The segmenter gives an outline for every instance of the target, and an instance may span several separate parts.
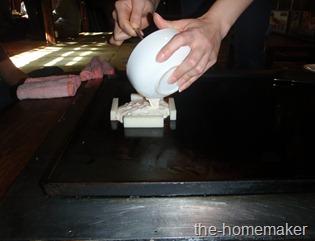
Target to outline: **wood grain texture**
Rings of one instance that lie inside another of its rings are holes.
[[[0,116],[0,199],[4,195],[10,186],[32,157],[40,145],[45,139],[54,126],[62,117],[74,99],[71,98],[57,98],[59,99],[41,100],[27,100],[19,102],[9,110]]]

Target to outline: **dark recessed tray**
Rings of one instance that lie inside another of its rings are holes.
[[[93,100],[78,122],[78,126],[69,143],[64,149],[52,162],[41,182],[44,191],[50,196],[166,196],[252,194],[288,192],[315,192],[315,171],[311,168],[315,158],[315,87],[300,75],[300,80],[278,77],[273,73],[238,73],[206,74],[188,89],[182,93],[173,94],[177,110],[177,122],[170,122],[167,118],[163,129],[124,129],[121,123],[111,123],[109,116],[112,99],[117,96],[121,104],[129,102],[131,93],[136,93],[124,75],[104,80]]]

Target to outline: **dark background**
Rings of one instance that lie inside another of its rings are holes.
[[[115,0],[76,0],[86,9],[84,9],[87,16],[88,26],[86,30],[91,32],[98,31],[112,31],[113,27],[112,12],[114,8]],[[274,9],[279,10],[306,10],[311,11],[315,13],[315,0],[274,0]],[[165,17],[169,19],[175,19],[181,17],[181,7],[180,0],[163,0],[160,4],[158,11]],[[12,9],[20,10],[20,5],[23,0],[10,0],[11,2]],[[52,6],[53,8],[58,0],[52,0]]]

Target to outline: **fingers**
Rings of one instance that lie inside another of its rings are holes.
[[[182,46],[188,45],[187,43],[192,40],[191,39],[188,35],[183,32],[181,33],[176,35],[171,39],[169,43],[164,46],[159,52],[156,57],[157,62],[162,62],[166,60],[177,50]],[[153,18],[156,25],[159,29],[168,28],[173,28],[178,30],[179,31],[183,31],[184,28],[188,21],[187,20],[173,21],[168,21],[163,19],[159,14],[155,13],[154,12]]]
[[[116,21],[115,24],[114,32],[111,37],[109,41],[112,44],[119,46],[123,43],[123,41],[130,38],[130,36],[123,31],[122,30],[118,25]]]
[[[121,45],[123,41],[131,37],[138,36],[134,29],[138,29],[142,30],[149,25],[148,14],[154,11],[154,1],[144,0],[119,0],[115,2],[115,9],[113,12],[113,17],[115,21],[115,27],[113,35],[111,39],[110,38],[110,43],[118,45]]]
[[[112,35],[109,41],[109,43],[115,45],[119,46],[122,45],[123,41],[116,40],[114,36],[115,35]]]
[[[178,86],[179,88],[179,92],[181,92],[185,90],[194,83],[197,79],[201,77],[204,72],[210,68],[210,67],[214,65],[216,61],[214,60],[210,60],[212,61],[208,62],[204,68],[202,66],[201,68],[205,69],[201,72],[203,73],[198,74],[195,75],[189,72],[188,72],[181,78],[177,81]]]
[[[195,57],[191,56],[192,59],[195,58],[193,61],[188,58],[174,71],[173,75],[176,76],[172,81],[177,82],[178,87],[180,92],[184,91],[186,89],[201,76],[208,69],[215,63],[215,60],[213,60],[209,61],[209,55],[203,55],[198,63],[195,61],[199,59],[199,57]],[[179,76],[181,77],[176,77]]]
[[[186,58],[174,71],[168,80],[169,83],[172,84],[177,83],[179,87],[180,92],[186,89],[204,73],[208,69],[216,62],[217,58],[217,53],[216,49],[213,49],[211,45],[203,46],[207,45],[200,42],[196,42],[194,32],[187,31],[181,33],[174,36],[168,44],[163,47],[157,56],[157,61],[161,62],[165,61],[181,47],[184,46],[188,46],[192,49],[189,54]]]
[[[115,25],[115,29],[118,27],[123,31],[130,36],[136,36],[136,34],[130,22],[130,17],[133,10],[133,6],[130,5],[128,1],[116,1],[115,4],[115,9],[117,9],[113,12],[113,16],[117,25]]]
[[[144,14],[144,5],[140,4],[136,4],[138,3],[136,2],[140,0],[132,0],[132,11],[130,17],[130,23],[133,29],[134,28],[141,29],[141,21]]]
[[[191,52],[181,64],[175,70],[172,75],[169,79],[169,83],[176,83],[179,79],[183,78],[187,80],[196,75],[200,76],[204,71],[206,65],[208,61],[210,55],[210,51],[202,51],[203,49],[199,50],[194,44],[195,40],[193,39],[193,35],[188,32],[182,32],[182,33],[175,35],[168,44],[167,44],[161,49],[156,58],[157,62],[161,62],[165,61],[181,47],[184,46],[188,46],[191,48]]]
[[[156,61],[160,62],[164,62],[165,61],[175,52],[181,47],[186,45],[186,41],[183,35],[184,34],[177,34],[160,50],[156,57]]]
[[[221,39],[217,33],[216,28],[212,29],[208,22],[201,19],[194,20],[190,19],[173,21],[168,21],[164,19],[159,15],[154,12],[153,19],[158,29],[171,28],[177,29],[180,33],[174,36],[159,52],[156,57],[157,62],[163,62],[169,59],[177,50],[183,46],[189,46],[191,50],[189,54],[183,62],[174,71],[168,81],[170,84],[177,83],[179,87],[179,91],[183,91],[195,81],[209,68],[216,62]],[[150,0],[118,0],[115,5],[116,9],[113,13],[113,16],[115,20],[115,26],[114,33],[110,41],[111,44],[121,45],[124,41],[132,36],[136,36],[135,28],[142,29],[149,25],[147,14],[154,11],[154,6]]]
[[[172,26],[171,21],[164,20],[159,14],[155,13],[153,15],[153,20],[158,29],[171,28]]]
[[[171,27],[180,31],[180,33],[174,36],[159,52],[156,57],[156,61],[163,62],[167,60],[180,48],[184,46],[189,46],[191,50],[189,54],[186,58],[174,71],[168,80],[170,84],[178,83],[179,91],[183,91],[191,85],[195,81],[208,69],[216,63],[221,41],[221,40],[216,32],[209,28],[206,23],[200,20],[189,20],[167,21],[155,13],[154,18],[155,24],[160,28]]]

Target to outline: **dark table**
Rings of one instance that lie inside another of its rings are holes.
[[[51,181],[58,170],[58,164],[66,160],[67,154],[76,150],[76,143],[80,142],[82,136],[86,137],[93,126],[100,131],[105,131],[101,123],[110,124],[103,115],[107,105],[96,105],[104,93],[113,93],[106,95],[109,100],[118,93],[129,93],[132,89],[123,75],[115,79],[107,79],[91,88],[83,85],[75,98],[41,101],[22,101],[13,107],[20,109],[22,117],[31,111],[30,106],[42,104],[36,115],[39,124],[44,113],[50,113],[48,106],[63,106],[64,110],[58,112],[60,116],[45,134],[44,140],[40,143],[24,169],[0,201],[0,239],[9,240],[103,239],[124,240],[166,240],[208,239],[225,240],[235,239],[288,240],[314,239],[315,211],[314,175],[309,162],[314,159],[312,146],[314,130],[311,121],[315,110],[309,109],[306,104],[315,102],[313,82],[314,76],[308,73],[272,73],[268,72],[252,73],[226,72],[222,73],[210,73],[184,93],[173,95],[178,106],[178,119],[175,130],[165,129],[162,138],[186,128],[185,123],[192,124],[188,111],[194,111],[194,104],[183,108],[186,99],[195,100],[195,104],[202,104],[198,100],[211,100],[211,109],[210,114],[217,113],[209,122],[209,128],[204,130],[207,134],[212,133],[217,145],[211,150],[226,166],[222,164],[221,169],[213,169],[212,174],[219,180],[229,181],[228,188],[237,180],[252,180],[256,173],[243,172],[249,170],[260,174],[254,179],[262,181],[278,176],[278,180],[300,180],[297,185],[290,188],[278,182],[273,182],[277,187],[270,190],[264,188],[260,190],[250,189],[247,194],[240,190],[233,193],[230,188],[226,192],[203,195],[191,193],[160,193],[148,195],[140,192],[130,196],[100,195],[70,195],[66,192],[59,192],[49,196],[44,193],[46,181]],[[186,170],[183,164],[182,169],[172,169],[185,175],[171,183],[171,188],[179,187],[182,180],[189,180],[197,189],[200,181],[213,182],[201,175],[201,179],[194,183],[194,178],[204,172],[198,172],[192,167]],[[275,165],[275,173],[267,168],[261,172],[258,167],[271,166],[276,163],[283,164],[283,159],[290,164],[284,168],[285,172],[280,174],[281,165]],[[233,169],[240,159],[233,159],[233,154],[238,153],[238,157],[244,157],[244,152],[236,152],[235,146],[246,152],[248,159]],[[74,183],[80,187],[91,184],[87,181],[92,179],[77,178]],[[256,156],[261,150],[261,143],[268,150],[277,150],[273,152],[266,152],[264,158]],[[283,140],[282,145],[277,145],[277,141],[267,143],[261,142],[269,139],[272,133],[275,140]],[[2,116],[1,122],[6,129],[13,124]],[[281,99],[273,95],[274,88],[278,88]],[[255,168],[246,164],[254,157]],[[79,174],[81,170],[68,173],[70,177]],[[225,144],[228,152],[220,153]],[[214,87],[205,93],[205,86]],[[128,174],[119,181],[128,181]],[[62,182],[69,184],[70,180],[63,178]],[[195,142],[199,138],[190,133]],[[184,141],[191,135],[182,135]],[[187,157],[183,160],[188,163],[192,160]],[[231,137],[226,142],[224,135]],[[232,125],[222,127],[220,123]],[[196,119],[203,117],[196,113]],[[258,165],[260,160],[266,165]],[[115,92],[117,86],[122,89]],[[256,135],[252,135],[251,131],[256,131]],[[154,180],[160,184],[163,180]],[[202,147],[201,154],[206,151]],[[240,120],[237,126],[235,120]],[[4,157],[9,154],[3,152]],[[102,183],[102,179],[95,178]],[[86,149],[91,151],[91,146]],[[184,117],[188,118],[186,123]]]

